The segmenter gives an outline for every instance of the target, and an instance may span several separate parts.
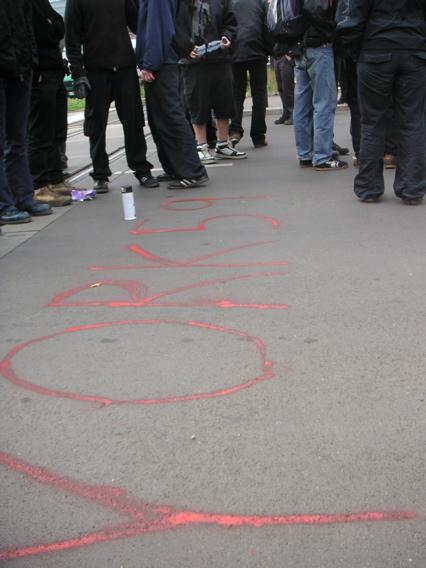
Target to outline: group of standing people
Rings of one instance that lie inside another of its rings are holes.
[[[28,223],[32,216],[51,214],[51,207],[70,204],[72,187],[65,181],[64,147],[67,129],[67,99],[63,81],[65,71],[61,43],[64,38],[76,96],[86,99],[84,131],[90,142],[91,173],[97,193],[107,193],[111,174],[106,149],[106,131],[110,106],[113,101],[124,131],[127,162],[141,186],[153,188],[166,181],[170,190],[205,186],[209,180],[205,166],[220,160],[241,160],[248,156],[236,148],[244,134],[242,116],[249,77],[253,106],[250,136],[255,148],[266,147],[267,63],[272,54],[284,112],[275,123],[293,125],[299,166],[323,172],[344,170],[349,165],[338,157],[341,149],[334,142],[334,118],[337,102],[337,84],[340,79],[351,111],[351,131],[358,173],[355,179],[355,194],[363,201],[377,201],[384,192],[383,170],[388,124],[392,124],[392,145],[396,158],[395,194],[407,204],[419,204],[425,195],[426,0],[67,0],[65,20],[53,10],[48,0],[2,0],[0,4],[0,223]],[[143,129],[145,122],[140,91],[140,77],[144,82],[148,120],[164,174],[153,177]],[[135,53],[128,30],[137,36]]]

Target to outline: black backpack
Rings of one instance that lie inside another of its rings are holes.
[[[187,58],[194,47],[193,32],[193,16],[195,8],[195,0],[178,0],[175,24],[175,35],[172,42],[173,48],[179,58]]]
[[[284,42],[290,39],[300,38],[305,32],[308,26],[308,23],[303,13],[303,0],[272,0],[269,6],[267,20],[268,29],[275,41]]]

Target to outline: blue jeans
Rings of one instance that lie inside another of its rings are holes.
[[[30,72],[24,78],[0,76],[0,213],[11,207],[21,208],[33,202],[33,184],[30,172],[27,149],[27,129],[31,91],[32,77]]]
[[[331,159],[332,153],[334,118],[337,102],[337,92],[335,76],[334,57],[332,46],[322,46],[315,48],[308,48],[301,58],[296,59],[295,73],[296,77],[295,102],[293,117],[298,159],[303,160],[312,159],[315,166]]]

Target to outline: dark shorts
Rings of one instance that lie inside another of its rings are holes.
[[[202,64],[196,64],[182,65],[185,99],[191,118],[192,124],[205,124],[209,120],[212,108],[216,118],[223,119],[231,119],[234,113],[233,92],[233,82],[232,67],[230,63],[216,63]]]

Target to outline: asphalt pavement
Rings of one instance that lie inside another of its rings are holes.
[[[210,186],[185,192],[140,188],[120,154],[114,162],[110,193],[56,212],[50,218],[6,230],[0,241],[0,437],[0,564],[22,568],[277,568],[426,568],[425,316],[426,246],[425,206],[405,207],[392,194],[392,172],[386,172],[387,188],[383,203],[362,204],[352,195],[353,166],[342,172],[322,173],[298,168],[291,126],[275,126],[269,116],[268,148],[254,150],[247,135],[239,146],[249,154],[246,161],[221,163],[209,168]],[[134,184],[137,221],[123,222],[120,186]],[[336,141],[349,146],[348,113],[339,112],[336,121]],[[83,172],[75,183],[90,188],[90,178]],[[150,154],[159,168],[150,140]]]

